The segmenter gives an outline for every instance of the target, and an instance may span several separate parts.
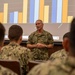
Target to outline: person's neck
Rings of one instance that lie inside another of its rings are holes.
[[[19,44],[19,42],[17,41],[11,41],[11,42]]]
[[[42,33],[43,31],[43,29],[39,30],[38,29],[38,33]]]

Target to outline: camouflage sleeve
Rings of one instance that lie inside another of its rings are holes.
[[[32,57],[31,50],[29,49],[27,49],[26,55],[26,59],[27,63],[26,61],[27,70],[28,72],[28,66],[27,66],[29,61],[33,58]]]
[[[30,34],[28,38],[27,44],[31,44],[32,43],[32,39],[35,33],[36,32],[34,32]]]
[[[32,33],[31,35],[29,35],[28,39],[27,44],[31,44],[32,37]]]
[[[1,52],[0,57],[0,59],[8,59],[12,60],[13,59],[9,56],[11,55],[7,55],[12,53],[12,52],[8,50],[7,50],[6,46],[2,48],[0,54]]]
[[[53,38],[52,34],[49,33],[48,36],[48,42],[49,44],[53,44],[54,41]]]
[[[15,73],[9,69],[5,68],[0,65],[0,75],[19,75]]]
[[[27,64],[28,66],[28,61],[31,60],[32,56],[30,55],[32,55],[30,49],[26,48],[22,54],[20,56],[21,65],[24,65],[22,66],[24,70],[28,71],[28,67]]]

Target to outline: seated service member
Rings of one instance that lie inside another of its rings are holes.
[[[40,64],[34,67],[28,74],[29,75],[75,75],[75,18],[74,18],[71,23],[70,33],[69,40],[67,37],[65,41],[64,48],[67,52],[68,51],[69,54],[68,55],[67,60],[66,58],[65,62],[60,62],[60,60],[56,60],[52,62],[50,61],[48,61],[45,63]]]
[[[10,38],[10,43],[2,48],[1,51],[1,59],[5,59],[14,60],[19,60],[20,61],[21,69],[22,67],[22,72],[23,74],[27,72],[28,70],[28,65],[27,67],[28,62],[31,58],[31,54],[30,49],[29,49],[25,47],[20,46],[20,44],[22,41],[22,36],[23,32],[22,28],[18,25],[12,25],[9,29],[8,34],[9,40]]]
[[[64,49],[62,49],[60,50],[59,50],[55,52],[50,56],[50,60],[52,60],[52,61],[59,58],[59,59],[63,60],[62,61],[66,59],[67,57],[68,52]],[[63,48],[65,47],[64,46],[66,38],[70,38],[69,37],[70,32],[68,32],[64,34],[63,39],[63,43],[62,41]]]
[[[0,51],[3,45],[4,45],[4,41],[5,29],[2,23],[0,23]],[[9,69],[6,68],[1,65],[0,66],[0,75],[17,75],[17,74],[13,72]]]
[[[43,29],[44,24],[43,24],[42,20],[37,20],[35,24],[37,29],[37,30],[30,34],[28,39],[27,46],[27,47],[31,49],[33,57],[33,60],[45,60],[49,59],[48,54],[48,50],[51,48],[53,48],[53,39],[52,34],[51,34]]]

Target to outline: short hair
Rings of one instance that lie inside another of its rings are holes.
[[[10,41],[14,41],[12,40],[18,41],[19,37],[22,36],[23,32],[23,29],[18,25],[12,25],[9,29],[8,34],[8,38],[9,36]]]
[[[39,19],[37,20],[36,21],[36,22],[39,21],[43,24],[43,21]]]
[[[75,19],[74,17],[71,23],[70,32],[70,40],[69,38],[70,42],[70,46],[72,53],[74,53],[75,56]]]
[[[69,38],[70,32],[65,33],[63,36],[63,40],[65,38]]]
[[[0,45],[1,47],[4,39],[5,33],[5,28],[1,22],[0,24]]]

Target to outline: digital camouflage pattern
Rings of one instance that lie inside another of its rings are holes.
[[[14,43],[16,42],[11,42],[11,43],[6,46],[5,46],[1,49],[1,53],[0,58],[3,59],[15,60],[19,60],[22,70],[27,71],[28,71],[28,66],[27,66],[29,59],[30,61],[32,56],[31,55],[30,49],[23,47],[18,44]]]
[[[68,57],[64,63],[62,62],[61,61],[61,60],[56,59],[56,60],[52,62],[53,61],[48,61],[44,63],[42,63],[34,67],[27,75],[75,75],[75,58],[71,57]]]
[[[43,31],[41,34],[36,33],[38,32],[36,31],[32,33],[31,34],[28,39],[27,45],[28,44],[35,44],[39,43],[46,44],[46,45],[53,44],[53,39],[52,35],[48,32],[44,30]],[[40,48],[42,49],[38,48],[34,48],[31,50],[33,54],[33,60],[47,60],[49,58],[48,55],[48,48]]]
[[[67,59],[67,55],[68,53],[64,50],[66,49],[62,49],[60,50],[59,50],[53,53],[52,54],[49,59],[52,61],[54,61],[56,59],[62,59],[60,60],[65,61],[66,57]]]
[[[0,75],[17,75],[17,74],[6,68],[0,65]]]

